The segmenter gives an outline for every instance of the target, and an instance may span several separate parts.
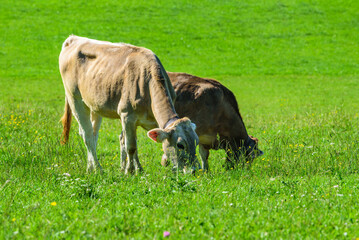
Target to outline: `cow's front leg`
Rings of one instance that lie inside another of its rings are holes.
[[[161,165],[164,167],[166,167],[170,164],[167,158],[167,155],[164,153],[162,156],[161,161]]]
[[[135,170],[139,170],[142,169],[142,168],[139,162],[137,154],[136,131],[136,118],[132,115],[127,113],[123,113],[122,115],[121,113],[122,128],[123,126],[124,141],[125,149],[127,157],[127,162],[125,170],[125,174],[131,173],[131,174],[135,172]]]
[[[125,172],[127,159],[127,154],[125,144],[125,140],[124,131],[122,131],[119,137],[120,146],[121,162],[121,171],[124,172]]]
[[[199,152],[201,157],[202,163],[202,167],[204,171],[209,171],[208,156],[209,158],[209,149],[205,148],[201,143],[199,146]]]
[[[134,161],[135,165],[135,168],[136,172],[143,172],[143,169],[139,161],[138,154],[138,152],[137,149],[134,155],[134,157],[135,163]]]

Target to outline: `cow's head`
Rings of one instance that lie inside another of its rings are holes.
[[[244,146],[245,148],[245,153],[248,158],[252,160],[255,158],[264,154],[264,152],[259,149],[258,146],[258,139],[250,135],[249,136],[246,142],[245,140]]]
[[[249,135],[247,139],[246,140],[240,139],[236,139],[235,141],[231,141],[229,145],[229,146],[226,147],[227,157],[227,163],[233,163],[229,165],[234,167],[234,164],[239,163],[240,159],[244,157],[246,163],[250,163],[254,160],[253,159],[264,154],[258,147],[258,139],[254,137]]]
[[[199,142],[198,136],[195,131],[196,126],[187,117],[183,117],[185,118],[178,119],[173,122],[168,126],[163,129],[158,128],[150,130],[147,134],[150,138],[156,142],[162,143],[164,152],[172,162],[175,169],[181,171],[188,172],[192,172],[196,167],[198,165],[196,155],[196,148]]]

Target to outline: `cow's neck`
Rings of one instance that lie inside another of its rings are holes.
[[[180,119],[178,116],[176,116],[174,117],[167,121],[168,122],[164,125],[163,129],[165,129],[177,120]]]
[[[246,129],[245,125],[240,115],[239,117],[236,124],[234,124],[234,125],[236,129],[232,129],[235,130],[233,131],[237,133],[237,137],[238,137],[246,142],[248,140],[249,136]]]
[[[151,101],[151,106],[154,117],[159,127],[163,129],[170,124],[167,124],[173,120],[173,119],[177,119],[179,118],[175,110],[172,100],[169,95],[168,92],[167,88],[164,82],[165,81],[158,81],[152,80],[150,85]]]

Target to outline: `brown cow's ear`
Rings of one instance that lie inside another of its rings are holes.
[[[163,130],[159,128],[155,128],[157,129],[153,129],[149,131],[148,132],[147,134],[149,138],[150,138],[154,141],[160,143],[167,138],[168,138],[169,134]]]
[[[256,142],[257,145],[259,141],[258,138],[252,137],[254,136],[249,135],[249,136],[252,140]]]

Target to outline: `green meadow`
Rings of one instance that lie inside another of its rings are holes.
[[[175,0],[107,1],[1,0],[0,15],[0,239],[162,239],[165,231],[170,232],[170,239],[359,239],[359,234],[359,41],[359,1],[263,0],[183,1]],[[63,41],[71,34],[116,42],[124,42],[148,48],[157,53],[167,71],[184,72],[216,79],[233,91],[236,96],[248,132],[259,139],[259,146],[266,154],[255,159],[251,167],[224,170],[225,151],[212,151],[209,160],[211,171],[194,175],[173,174],[170,169],[161,166],[161,146],[149,139],[143,129],[138,129],[139,158],[145,171],[140,175],[128,176],[120,172],[120,153],[118,137],[121,131],[120,120],[103,119],[97,152],[104,171],[103,175],[86,173],[86,149],[79,135],[77,122],[73,120],[69,145],[60,145],[62,127],[59,121],[63,113],[65,95],[58,67],[58,57]]]

